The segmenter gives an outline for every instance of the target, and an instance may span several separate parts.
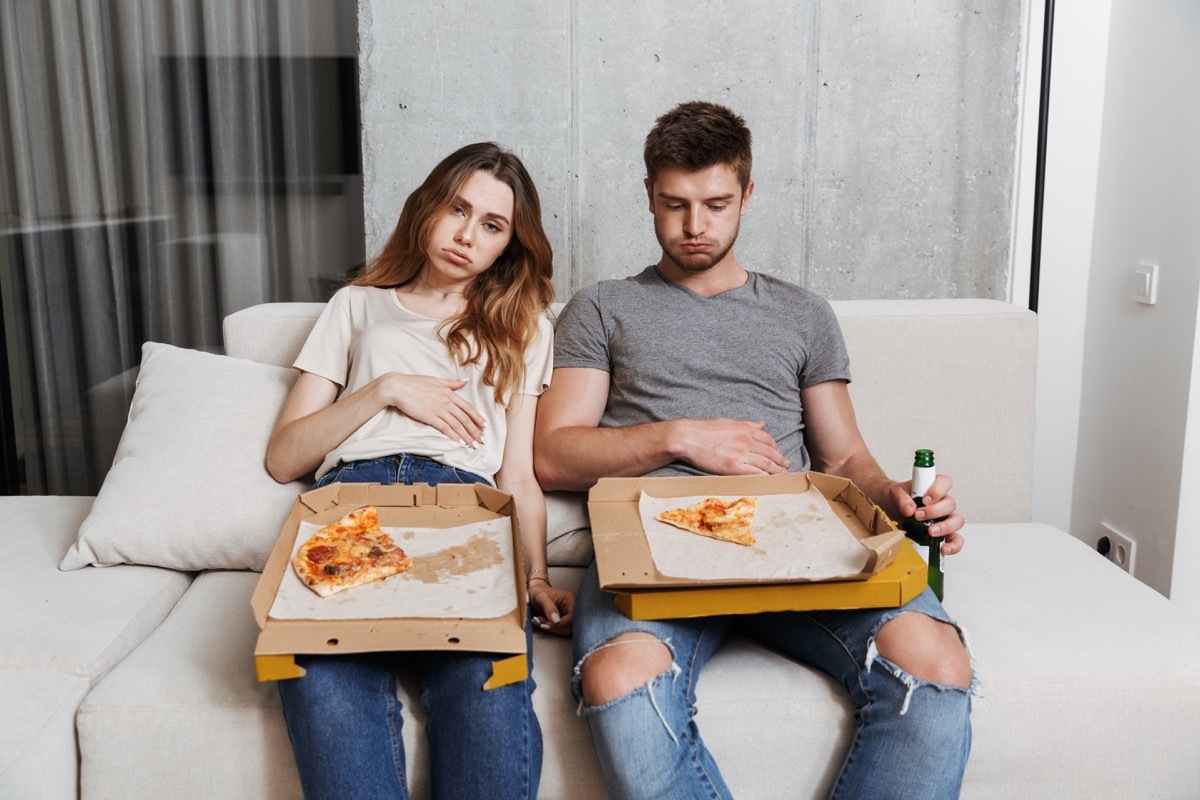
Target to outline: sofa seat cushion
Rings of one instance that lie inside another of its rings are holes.
[[[157,796],[164,797],[220,796],[226,798],[296,798],[301,794],[275,685],[256,681],[253,652],[258,630],[248,601],[259,575],[248,571],[201,572],[168,619],[139,647],[94,688],[79,709],[77,724],[81,762],[81,798]],[[196,787],[211,787],[215,775],[221,788],[203,792]]]
[[[1032,523],[971,524],[964,551],[948,560],[945,605],[968,633],[981,686],[973,704],[973,747],[964,782],[962,798],[1108,798],[1193,796],[1200,780],[1200,680],[1200,622],[1069,535],[1050,526]],[[734,796],[759,798],[826,797],[850,740],[851,708],[835,682],[736,636],[717,652],[697,683],[697,722]],[[1115,755],[1139,769],[1113,769]]]
[[[0,498],[0,563],[5,563],[6,580],[0,583],[0,609],[20,609],[20,613],[6,613],[0,626],[0,670],[28,670],[64,673],[95,681],[128,654],[162,622],[191,582],[191,575],[161,568],[129,566],[62,572],[57,567],[92,505],[91,497],[8,496]]]
[[[569,798],[573,800],[606,800],[603,782],[587,725],[576,713],[577,706],[571,691],[573,660],[571,641],[567,638],[537,634],[534,638],[534,676],[537,686],[534,696],[534,706],[543,735],[543,764],[539,798]],[[550,578],[554,585],[576,591],[584,568],[550,568]],[[590,550],[590,533],[586,533],[586,539]]]
[[[835,680],[735,635],[720,648],[702,673],[696,688],[698,713],[695,718],[707,745],[714,756],[734,797],[761,798],[826,797],[850,742],[852,705]]]
[[[961,795],[964,799],[1190,797],[1200,782],[1200,680],[1200,623],[1153,590],[1120,570],[1078,539],[1050,526],[1032,523],[970,524],[963,552],[947,560],[946,607],[967,631],[981,685],[973,704],[973,746]],[[717,653],[698,680],[696,720],[734,796],[761,798],[826,798],[850,740],[851,706],[834,681],[735,635]],[[1114,752],[1139,769],[1113,769]],[[593,755],[579,757],[592,770]]]
[[[83,677],[58,673],[16,670],[0,672],[0,706],[3,710],[3,723],[0,727],[0,798],[38,798],[68,800],[77,796],[77,757],[75,739],[75,712],[91,684]]]
[[[1099,555],[1079,540],[1045,524],[968,525],[965,550],[948,560],[945,605],[968,631],[981,684],[973,709],[974,744],[964,783],[963,798],[1066,797],[1110,798],[1194,796],[1200,781],[1200,682],[1200,622]]]
[[[255,681],[252,654],[258,631],[248,603],[258,576],[247,572],[208,572],[200,575],[163,625],[93,690],[81,707],[78,718],[83,798],[131,795],[150,785],[170,796],[183,795],[209,775],[211,763],[221,763],[223,797],[298,797],[298,782],[275,685]],[[849,703],[832,681],[759,646],[734,638],[718,653],[700,680],[700,722],[733,784],[769,787],[762,796],[779,796],[776,780],[809,784],[814,773],[829,781],[848,739]],[[606,797],[586,724],[578,717],[570,689],[572,657],[569,639],[535,636],[535,704],[545,743],[540,797],[602,800]],[[411,789],[415,798],[428,797],[427,753],[423,733],[425,716],[417,701],[417,682],[405,678],[400,685]],[[575,589],[582,569],[554,568],[550,573],[555,584]],[[746,757],[747,736],[755,742],[754,757]],[[160,754],[148,764],[144,752]]]
[[[949,561],[946,605],[969,633],[982,686],[973,706],[974,745],[962,794],[963,798],[1188,796],[1200,782],[1200,767],[1192,756],[1200,747],[1200,624],[1067,534],[1041,524],[970,525],[966,550]],[[248,603],[258,575],[246,572],[211,572],[198,578],[164,624],[91,692],[78,717],[84,797],[140,795],[151,788],[165,796],[185,796],[211,778],[211,764],[220,763],[222,797],[296,797],[299,787],[274,685],[255,682],[252,655],[257,630]],[[698,723],[735,797],[826,797],[849,742],[852,709],[834,681],[737,636],[720,649],[698,680]],[[570,642],[538,635],[535,639],[535,704],[546,742],[541,797],[602,800],[604,794],[588,732],[570,695]],[[413,701],[416,686],[403,682],[406,742],[414,797],[428,796],[422,712]],[[1133,763],[1154,769],[1113,770],[1111,756],[1115,742]],[[581,569],[553,568],[554,583],[573,588]]]
[[[295,798],[301,793],[275,683],[260,683],[255,679],[253,651],[258,631],[248,602],[259,575],[240,571],[202,572],[162,626],[91,691],[80,709],[77,723],[81,756],[82,797],[140,796],[151,787],[161,796],[191,796],[196,786],[210,783],[214,763],[219,765],[222,798]],[[569,684],[571,654],[568,640],[536,636],[535,678],[540,683],[534,699],[547,745],[542,779],[546,797],[604,798],[587,727],[576,717]],[[428,797],[427,753],[423,734],[425,716],[418,703],[416,681],[403,680],[400,686],[411,789],[415,798]],[[581,570],[553,570],[555,582],[572,586]],[[593,788],[571,792],[579,784]]]

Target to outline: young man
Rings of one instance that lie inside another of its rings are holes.
[[[847,387],[848,359],[838,324],[828,304],[809,291],[740,266],[732,248],[753,191],[749,131],[740,117],[715,104],[690,101],[661,116],[645,141],[646,189],[662,254],[657,264],[628,279],[603,282],[576,293],[557,323],[554,380],[540,402],[535,441],[535,470],[546,489],[586,489],[604,476],[695,474],[765,474],[812,469],[849,478],[894,517],[942,518],[932,528],[947,555],[962,549],[961,525],[947,476],[939,476],[918,510],[908,494],[909,485],[884,476],[859,434]],[[845,686],[857,708],[853,743],[832,792],[841,798],[956,798],[970,747],[971,666],[959,632],[929,590],[901,608],[809,613],[795,612],[692,620],[630,621],[598,587],[594,562],[583,580],[575,610],[576,691],[591,730],[610,796],[624,798],[693,798],[731,796],[693,721],[693,688],[700,670],[731,629],[830,674]]]

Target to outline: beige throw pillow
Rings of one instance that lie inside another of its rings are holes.
[[[264,467],[265,450],[276,416],[296,377],[295,370],[155,343],[146,343],[129,417],[111,469],[74,543],[60,564],[60,569],[131,563],[190,571],[208,569],[262,569],[298,493],[308,488],[305,483],[278,484]]]

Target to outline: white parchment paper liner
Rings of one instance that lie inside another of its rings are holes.
[[[825,580],[858,575],[866,566],[870,553],[836,516],[823,494],[813,485],[803,494],[757,495],[757,508],[752,531],[757,543],[749,547],[698,535],[657,520],[657,514],[665,510],[687,507],[704,500],[707,496],[657,498],[642,492],[639,501],[641,520],[656,569],[664,576],[700,580]],[[739,495],[715,495],[726,501],[738,500]]]
[[[451,528],[382,527],[413,561],[415,566],[408,572],[322,598],[302,583],[289,562],[268,616],[277,619],[318,619],[457,618],[490,619],[508,614],[518,604],[514,581],[511,519],[505,517]],[[462,574],[441,574],[435,583],[415,578],[422,572],[419,559],[434,557],[451,547],[478,547],[481,538],[495,544],[501,556],[499,563]],[[292,555],[323,526],[301,521]]]

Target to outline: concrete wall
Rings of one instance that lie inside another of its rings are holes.
[[[658,253],[642,189],[641,142],[657,116],[680,101],[700,98],[725,103],[744,116],[755,135],[755,195],[737,249],[743,265],[790,279],[832,298],[983,297],[1007,299],[1024,4],[1009,0],[884,2],[834,0],[667,3],[497,0],[485,12],[469,1],[428,4],[359,0],[359,17],[367,251],[376,252],[390,231],[405,197],[440,157],[468,142],[492,138],[522,155],[541,189],[546,226],[556,253],[556,282],[561,295],[602,278],[623,276],[656,259]]]

